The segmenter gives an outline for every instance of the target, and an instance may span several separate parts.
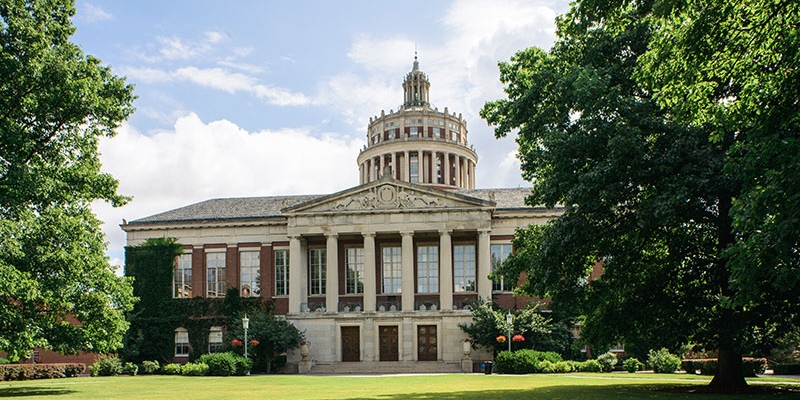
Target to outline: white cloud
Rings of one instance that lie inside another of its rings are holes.
[[[203,123],[195,113],[177,119],[173,129],[157,132],[151,136],[144,135],[127,124],[121,126],[116,137],[101,139],[100,148],[103,171],[110,173],[120,181],[119,193],[134,196],[133,201],[124,207],[115,209],[103,203],[94,204],[94,209],[100,219],[106,222],[103,228],[110,243],[111,258],[120,258],[125,239],[119,225],[123,218],[131,220],[216,197],[261,196],[284,194],[329,194],[358,184],[358,173],[355,161],[362,144],[360,140],[350,140],[330,134],[313,138],[306,129],[286,129],[249,132],[226,120]]]
[[[92,22],[96,22],[114,20],[114,16],[101,8],[92,4],[88,3],[83,3],[80,8],[79,17],[86,21]]]
[[[204,40],[194,42],[185,40],[175,36],[167,37],[159,36],[156,39],[160,46],[158,50],[160,57],[148,56],[141,56],[145,60],[151,62],[159,61],[163,59],[170,60],[190,60],[206,54],[212,51],[215,45],[225,40],[228,36],[224,33],[212,31],[208,31],[204,33]]]
[[[232,94],[240,92],[249,93],[264,100],[269,104],[281,106],[295,106],[309,104],[312,100],[302,93],[295,93],[288,89],[259,83],[255,77],[221,68],[201,68],[190,66],[171,71],[167,71],[153,68],[120,68],[121,73],[125,75],[134,83],[138,81],[149,83],[180,82],[191,82],[206,87],[227,92]]]

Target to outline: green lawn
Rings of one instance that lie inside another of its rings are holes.
[[[470,400],[499,399],[507,400],[522,399],[676,399],[690,398],[703,400],[730,399],[739,397],[698,394],[689,394],[692,388],[706,386],[709,378],[683,375],[625,374],[609,374],[521,375],[458,375],[354,376],[332,376],[262,375],[246,377],[224,377],[143,376],[131,377],[76,378],[14,382],[0,382],[0,397],[22,397],[26,399],[214,399],[464,399]],[[780,383],[772,379],[756,378],[748,380],[753,385],[768,385],[791,386],[800,391],[800,380],[784,380]],[[800,399],[800,392],[777,395],[748,395],[746,399]],[[664,388],[685,388],[680,390],[658,390]]]

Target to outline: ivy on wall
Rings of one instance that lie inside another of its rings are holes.
[[[182,245],[172,238],[149,239],[140,246],[129,246],[125,248],[125,275],[133,278],[133,294],[140,299],[127,318],[130,323],[130,328],[124,339],[124,346],[119,353],[124,360],[139,363],[146,360],[157,360],[161,363],[172,362],[175,350],[174,338],[176,329],[183,328],[188,331],[190,346],[189,360],[193,360],[208,351],[208,337],[211,327],[220,326],[226,331],[242,323],[237,316],[243,312],[255,312],[260,310],[271,314],[273,302],[260,298],[240,298],[236,287],[229,288],[225,298],[209,298],[197,297],[189,299],[172,299],[173,274],[176,257],[182,253]]]

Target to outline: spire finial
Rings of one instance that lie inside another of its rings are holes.
[[[415,43],[415,51],[413,67],[413,71],[418,71],[419,69],[419,65],[417,53],[417,47]]]

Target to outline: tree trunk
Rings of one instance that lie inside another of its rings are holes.
[[[720,348],[719,351],[717,369],[709,386],[716,392],[731,393],[746,390],[748,387],[742,368],[742,355],[729,348]]]

